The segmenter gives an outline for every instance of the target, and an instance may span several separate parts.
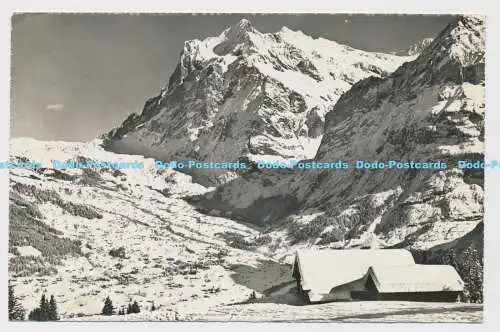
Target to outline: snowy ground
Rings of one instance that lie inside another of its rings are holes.
[[[104,320],[109,321],[132,320],[138,321],[153,320],[208,321],[284,322],[416,322],[423,323],[427,322],[452,323],[481,323],[483,319],[483,310],[482,305],[475,304],[445,303],[397,302],[386,302],[368,301],[366,302],[340,302],[312,305],[297,305],[270,303],[259,303],[215,306],[204,312],[192,312],[188,310],[181,312],[170,311],[107,317],[103,316],[84,317],[75,320]]]
[[[208,189],[191,182],[188,176],[173,171],[157,172],[154,168],[154,161],[137,156],[116,155],[104,151],[95,145],[54,142],[40,142],[22,139],[12,142],[12,156],[22,156],[50,165],[50,159],[65,160],[83,156],[105,161],[144,160],[145,170],[122,170],[123,174],[115,176],[101,171],[102,183],[91,185],[84,185],[51,177],[49,170],[42,174],[29,170],[11,170],[11,184],[33,185],[40,190],[57,192],[64,201],[88,206],[102,214],[103,219],[90,219],[72,215],[52,202],[40,202],[26,193],[23,198],[36,204],[43,215],[43,222],[62,232],[64,237],[81,241],[83,255],[64,258],[55,275],[21,277],[10,275],[16,293],[27,311],[36,307],[43,292],[56,295],[61,319],[100,314],[105,296],[110,296],[116,308],[124,307],[131,301],[138,301],[143,310],[149,310],[153,302],[160,310],[181,310],[185,307],[194,307],[203,310],[213,305],[245,301],[254,290],[258,293],[291,278],[289,266],[280,264],[256,249],[240,250],[229,246],[221,233],[232,232],[251,239],[259,235],[259,231],[228,219],[206,216],[198,212],[181,198],[187,193],[201,193]],[[109,251],[124,246],[125,258],[111,257]],[[31,252],[18,246],[21,256]],[[78,175],[80,171],[64,171],[69,174]],[[168,195],[158,192],[168,188]]]
[[[340,302],[314,305],[298,306],[284,304],[262,303],[228,306],[222,306],[213,308],[203,316],[187,315],[187,319],[214,321],[271,321],[278,322],[282,321],[305,322],[324,322],[328,321],[335,322],[481,322],[483,318],[482,305],[473,305],[450,303],[389,302],[374,302]]]

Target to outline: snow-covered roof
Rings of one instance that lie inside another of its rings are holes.
[[[20,256],[40,256],[42,255],[40,251],[37,249],[31,246],[20,246],[15,248],[17,248],[17,251]]]
[[[405,266],[376,266],[370,267],[369,272],[379,292],[384,293],[411,292],[455,291],[462,291],[464,287],[464,283],[453,266],[447,265],[415,265]]]
[[[402,249],[356,249],[334,250],[303,249],[297,251],[296,256],[301,277],[301,282],[303,290],[309,290],[314,293],[327,294],[333,288],[365,277],[369,267],[373,265],[404,266],[415,264],[413,257],[409,251]]]

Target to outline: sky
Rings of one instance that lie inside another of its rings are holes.
[[[162,86],[166,85],[178,62],[184,41],[218,35],[226,28],[245,18],[250,20],[255,28],[264,33],[278,31],[283,25],[293,30],[299,30],[313,37],[322,37],[368,51],[390,52],[404,49],[423,38],[436,36],[453,18],[452,16],[393,15],[263,14],[104,14],[17,14],[12,17],[11,84],[11,137],[30,137],[45,140],[88,141],[119,125],[132,112],[140,113],[146,100],[158,94]]]

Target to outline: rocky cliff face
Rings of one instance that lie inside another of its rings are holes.
[[[184,45],[179,63],[168,84],[159,95],[148,100],[141,115],[132,114],[123,124],[106,135],[105,142],[108,149],[116,152],[139,154],[165,160],[186,160],[190,159],[216,161],[247,160],[282,160],[314,158],[323,134],[325,115],[333,106],[340,96],[356,82],[369,76],[382,77],[386,76],[404,62],[414,58],[362,51],[321,38],[314,39],[299,32],[284,28],[275,33],[264,34],[259,32],[245,19],[214,37],[188,41]],[[227,172],[218,172],[218,180],[224,182],[224,176],[232,178]]]
[[[332,111],[327,114],[324,135],[314,161],[327,162],[340,160],[351,161],[351,168],[344,170],[289,170],[265,174],[256,171],[233,181],[202,199],[205,205],[252,222],[268,224],[285,220],[288,240],[293,243],[354,247],[359,246],[402,246],[417,249],[423,249],[459,238],[473,229],[483,218],[483,172],[458,169],[455,162],[462,159],[479,160],[484,159],[484,19],[476,17],[461,17],[446,28],[423,52],[415,61],[404,64],[387,78],[371,77],[357,83],[339,99]],[[448,164],[448,168],[440,170],[369,170],[355,169],[355,160],[376,161],[441,161]]]

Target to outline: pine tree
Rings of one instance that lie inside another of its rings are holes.
[[[127,307],[126,314],[128,314],[132,313],[132,306],[130,302]]]
[[[136,300],[132,303],[129,303],[127,309],[127,314],[138,313],[140,312],[140,307]]]
[[[108,295],[108,297],[105,299],[104,304],[102,311],[102,315],[113,315],[114,311],[113,305],[111,300]]]
[[[461,262],[461,267],[460,271],[462,272],[466,290],[464,296],[467,302],[479,303],[483,303],[483,262],[482,257],[474,247],[468,247],[463,254],[463,258]]]
[[[49,302],[48,319],[49,320],[58,320],[59,318],[58,319],[57,305],[55,299],[53,295],[52,294]]]
[[[140,307],[138,303],[136,302],[138,301],[134,301],[131,307],[132,311],[131,309],[131,313],[139,313],[140,311]]]
[[[45,294],[42,294],[42,296],[40,302],[40,320],[43,321],[47,321],[49,316],[49,303],[47,302]]]
[[[49,303],[47,302],[45,294],[42,294],[42,296],[40,300],[40,306],[34,309],[29,313],[28,318],[29,320],[40,321],[45,321],[49,320]]]
[[[24,308],[22,306],[18,301],[14,293],[13,285],[9,285],[8,288],[8,306],[9,320],[24,320],[25,312]]]
[[[50,301],[47,301],[45,294],[43,294],[40,301],[40,306],[34,309],[29,313],[28,318],[29,320],[40,321],[59,320],[57,309],[57,305],[55,299],[53,295],[51,295]]]
[[[155,311],[156,309],[154,302],[153,302],[151,307],[151,311]]]
[[[42,319],[41,311],[39,307],[37,307],[30,312],[28,316],[28,320],[35,321],[41,321]]]

